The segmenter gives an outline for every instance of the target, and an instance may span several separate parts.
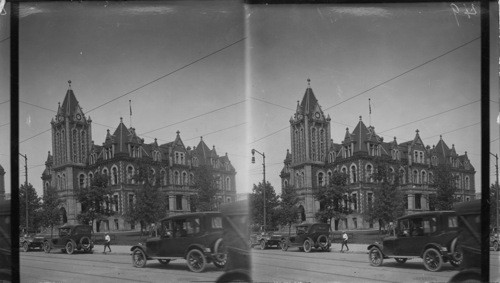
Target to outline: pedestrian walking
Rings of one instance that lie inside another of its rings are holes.
[[[108,247],[110,253],[111,251],[110,244],[111,240],[110,236],[108,232],[106,232],[105,236],[105,240],[104,249],[103,253],[106,253],[106,247]]]
[[[346,232],[344,231],[342,231],[343,235],[342,233],[342,241],[341,252],[345,252],[343,250],[344,246],[344,244],[347,249],[346,251],[349,251],[349,248],[347,244],[348,242],[348,236]]]

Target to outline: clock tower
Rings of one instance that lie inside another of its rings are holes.
[[[326,177],[324,170],[327,158],[331,136],[330,129],[330,116],[325,116],[316,98],[310,85],[310,79],[307,79],[308,85],[301,102],[297,101],[297,108],[295,114],[290,120],[291,146],[290,181],[290,185],[296,188],[298,193],[301,197],[300,205],[302,206],[306,214],[302,216],[302,220],[314,221],[314,214],[319,208],[319,204],[315,201],[312,193],[313,189],[319,186],[318,182],[324,182]]]
[[[86,118],[71,88],[71,81],[68,81],[69,85],[68,89],[62,104],[59,104],[56,116],[51,122],[53,162],[51,175],[51,187],[56,189],[63,200],[61,211],[62,219],[75,220],[78,209],[76,201],[74,197],[75,175],[75,170],[81,169],[88,163],[87,160],[91,146],[91,118]]]

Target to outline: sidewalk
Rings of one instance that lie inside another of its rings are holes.
[[[107,254],[114,255],[112,254],[119,255],[130,255],[131,251],[130,250],[132,246],[116,245],[111,245],[111,248],[112,252],[107,251],[106,255]],[[365,244],[348,244],[349,248],[349,253],[365,254],[368,253],[367,246],[369,245]],[[341,244],[339,243],[333,243],[331,247],[331,251],[330,252],[336,253],[340,253]],[[94,246],[94,253],[102,253],[104,249],[104,245],[99,244]],[[253,248],[256,249],[260,249],[257,247]]]

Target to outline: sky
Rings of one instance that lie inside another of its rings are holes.
[[[0,164],[7,173],[4,175],[5,181],[6,192],[10,193],[10,176],[11,172],[10,159],[10,130],[11,125],[10,104],[10,16],[10,5],[8,2],[2,11],[0,6]]]
[[[122,117],[127,127],[131,124],[147,143],[157,138],[159,143],[172,142],[178,129],[186,146],[197,146],[201,135],[210,148],[213,144],[220,156],[227,152],[236,172],[237,193],[247,193],[262,180],[262,156],[256,155],[256,164],[250,163],[252,147],[266,155],[266,178],[280,194],[280,174],[286,152],[290,147],[289,120],[306,89],[308,79],[323,111],[330,115],[332,139],[337,144],[343,139],[347,127],[352,131],[362,115],[363,123],[375,126],[375,131],[387,141],[397,138],[398,144],[414,139],[417,128],[424,143],[430,146],[437,144],[441,135],[450,148],[454,143],[457,154],[467,153],[476,171],[476,192],[481,189],[480,122],[480,33],[479,2],[471,2],[455,7],[449,3],[300,5],[243,5],[235,1],[210,1],[211,6],[199,1],[113,2],[21,3],[19,52],[20,90],[19,129],[20,153],[28,155],[29,181],[41,195],[41,177],[48,152],[51,148],[50,123],[68,88],[68,79],[83,111],[93,119],[92,138],[96,144],[103,144],[107,128],[113,132]],[[491,115],[491,151],[498,154],[498,82],[492,82]],[[9,152],[2,146],[0,164],[5,164]],[[8,59],[3,41],[0,46],[2,63]],[[2,119],[8,106],[0,103]],[[132,103],[133,115],[129,118],[129,99]],[[24,183],[24,171],[20,171],[19,180]],[[498,62],[495,58],[492,69],[497,70]],[[368,109],[368,99],[371,99],[371,116]],[[494,183],[494,167],[490,167],[491,175]],[[7,31],[1,29],[0,40]]]

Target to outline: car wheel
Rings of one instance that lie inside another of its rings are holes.
[[[85,236],[80,239],[80,245],[86,253],[90,248],[91,246],[91,241],[89,237]]]
[[[310,239],[306,239],[303,244],[303,246],[304,252],[309,253],[312,249],[312,244]]]
[[[202,251],[201,251],[197,249],[193,249],[188,252],[188,253],[186,257],[187,263],[188,266],[191,271],[196,272],[201,272],[205,269],[207,261],[205,256]]]
[[[171,260],[169,259],[158,259],[159,263],[161,263],[163,265],[167,265],[169,264]]]
[[[261,240],[260,242],[260,246],[261,250],[264,250],[266,248],[266,244],[265,240]]]
[[[72,241],[68,241],[66,244],[65,249],[66,249],[66,253],[71,255],[72,254],[73,254],[75,247],[75,246]]]
[[[224,268],[226,264],[227,260],[227,251],[223,241],[222,238],[221,238],[216,241],[216,242],[214,246],[214,250],[215,254],[213,257],[213,261],[214,265],[218,268]]]
[[[283,251],[287,251],[288,247],[288,245],[286,241],[287,240],[283,240],[280,242],[280,246],[282,250]]]
[[[423,260],[425,268],[430,271],[434,272],[440,270],[442,265],[443,261],[442,257],[439,251],[434,248],[429,248],[424,252],[423,256]]]
[[[378,266],[382,265],[383,261],[383,255],[379,248],[375,247],[372,247],[369,252],[369,256],[370,264],[373,266]]]
[[[452,256],[453,257],[449,259],[450,263],[455,267],[459,267],[461,264],[463,260],[463,254],[461,252],[457,251],[455,251]]]
[[[24,242],[23,245],[23,250],[24,252],[28,252],[29,250],[29,243],[28,242]]]
[[[400,264],[404,264],[407,260],[406,258],[395,258],[396,262]]]
[[[46,253],[50,253],[51,247],[50,248],[50,243],[46,241],[45,243],[44,241],[43,248],[44,252]]]
[[[147,259],[145,254],[144,251],[138,248],[137,248],[133,251],[132,256],[132,262],[134,266],[135,267],[139,268],[143,268],[146,264],[147,263]]]
[[[493,245],[494,252],[495,251],[499,251],[500,248],[499,245],[498,241],[495,241]]]
[[[329,248],[329,243],[328,239],[326,235],[320,235],[317,239],[317,243],[321,249],[325,251],[326,250]]]

